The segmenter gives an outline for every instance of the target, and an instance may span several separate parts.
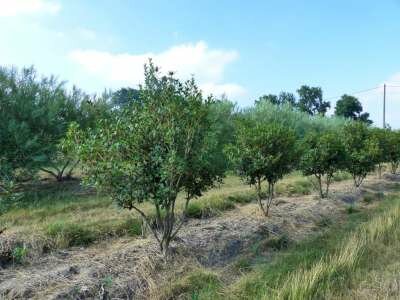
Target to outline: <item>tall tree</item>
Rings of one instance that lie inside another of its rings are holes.
[[[255,101],[256,106],[257,105],[261,103],[268,102],[275,105],[281,105],[288,104],[294,107],[296,106],[296,100],[295,96],[291,93],[287,92],[281,92],[278,96],[276,95],[270,94],[259,97],[259,99]]]
[[[140,92],[138,89],[134,89],[129,87],[125,88],[121,88],[112,94],[111,101],[113,106],[118,108],[122,108],[126,107],[136,101],[139,101],[140,96]]]
[[[311,115],[325,115],[327,111],[330,107],[330,101],[323,101],[323,93],[321,87],[310,87],[306,85],[302,85],[297,91],[299,95],[298,108],[302,111],[306,112]]]
[[[347,118],[364,122],[368,124],[372,124],[372,122],[369,118],[369,113],[366,112],[362,113],[363,109],[361,103],[356,97],[344,94],[341,98],[337,101],[335,109],[335,115],[340,116]]]

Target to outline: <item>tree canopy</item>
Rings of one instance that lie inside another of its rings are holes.
[[[363,114],[363,110],[361,102],[356,98],[356,97],[344,94],[341,98],[337,101],[335,109],[335,115],[353,119],[354,120],[364,122],[368,124],[372,124],[372,122],[369,118],[369,113],[365,112]]]

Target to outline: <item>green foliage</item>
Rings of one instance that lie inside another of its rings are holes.
[[[344,94],[341,98],[337,101],[335,109],[335,115],[344,117],[345,118],[350,118],[356,121],[359,121],[364,122],[367,124],[372,124],[372,122],[369,118],[369,113],[362,113],[363,108],[361,103],[356,97]]]
[[[304,85],[297,90],[299,95],[298,108],[302,111],[307,113],[311,115],[325,115],[327,111],[330,107],[330,102],[323,100],[323,95],[321,87],[311,87]]]
[[[290,105],[286,104],[280,106],[274,105],[269,102],[261,102],[254,107],[243,111],[242,111],[241,115],[255,120],[255,122],[276,123],[290,128],[294,130],[298,138],[304,137],[307,133],[312,132],[337,131],[341,130],[345,124],[349,122],[349,121],[341,117],[325,117],[318,115],[311,116],[307,113],[296,110]]]
[[[151,230],[159,243],[162,251],[167,251],[169,245],[182,224],[176,226],[175,203],[178,193],[182,192],[186,194],[186,207],[191,199],[202,195],[203,192],[222,180],[226,165],[220,138],[221,131],[217,130],[213,122],[215,114],[209,113],[214,102],[210,97],[204,100],[193,79],[182,83],[171,75],[160,76],[156,67],[151,63],[145,67],[145,83],[140,89],[140,101],[132,103],[128,108],[108,119],[100,120],[97,127],[86,132],[79,132],[77,125],[71,126],[65,148],[77,148],[78,155],[81,160],[86,174],[86,182],[110,193],[115,201],[122,207],[136,210],[149,223],[148,216],[136,205],[149,200],[156,208],[157,226]],[[165,216],[161,217],[163,211]]]
[[[278,96],[276,95],[270,94],[259,97],[259,99],[255,101],[255,105],[258,105],[266,102],[275,105],[291,105],[293,108],[296,107],[296,100],[295,96],[291,93],[285,92],[281,92]]]
[[[355,187],[359,187],[362,183],[368,173],[374,170],[376,164],[379,160],[379,155],[380,151],[378,142],[365,123],[359,122],[352,122],[345,125],[343,132],[343,138],[346,154],[346,165],[345,169],[352,175]]]
[[[398,168],[400,163],[400,131],[398,130],[392,130],[387,133],[388,140],[387,145],[388,143],[386,155],[387,153],[387,162],[390,162],[391,168],[391,172],[392,174],[396,174]]]
[[[24,246],[18,246],[14,248],[11,255],[14,263],[21,264],[24,260],[26,257],[28,253],[28,249]]]
[[[308,176],[312,175],[317,179],[319,192],[322,199],[323,198],[327,197],[329,192],[329,187],[333,179],[334,173],[345,167],[346,155],[343,143],[339,136],[334,132],[326,132],[321,134],[315,133],[311,133],[304,138],[303,145],[303,154],[300,163],[300,167],[302,170],[304,175]]]
[[[246,117],[238,122],[236,145],[232,148],[232,154],[235,159],[239,174],[249,185],[255,185],[257,192],[259,205],[264,214],[268,215],[269,209],[273,199],[274,187],[277,181],[294,169],[298,158],[295,133],[291,129],[276,123],[259,122]],[[262,203],[261,183],[266,180],[268,183],[268,198],[266,210]]]

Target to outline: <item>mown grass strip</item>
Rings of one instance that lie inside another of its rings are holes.
[[[375,256],[400,249],[400,197],[389,197],[380,203],[378,207],[372,210],[365,210],[347,215],[347,220],[341,224],[329,225],[327,231],[295,245],[280,253],[270,262],[258,263],[263,259],[254,259],[258,264],[252,266],[254,271],[244,274],[235,282],[223,287],[214,286],[210,292],[210,286],[206,287],[205,294],[214,299],[325,299],[328,295],[340,298],[343,294],[351,294],[350,290],[360,282],[365,276],[359,275],[381,267],[382,261],[373,258]],[[193,290],[197,295],[203,295],[202,290]],[[188,299],[192,294],[186,293]],[[376,249],[380,249],[380,253],[376,253]],[[386,263],[390,265],[390,258]],[[396,255],[392,255],[395,259]]]

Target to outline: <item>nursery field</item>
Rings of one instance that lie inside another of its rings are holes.
[[[145,230],[138,214],[120,209],[107,197],[81,186],[78,181],[54,182],[45,179],[31,194],[35,201],[21,202],[0,217],[0,226],[5,229],[1,236],[0,294],[5,298],[71,298],[75,299],[103,297],[171,299],[179,298],[200,299],[236,298],[241,299],[305,299],[309,297],[367,299],[372,295],[378,298],[390,299],[399,297],[400,203],[400,177],[388,175],[379,180],[376,174],[369,175],[362,190],[355,192],[347,173],[336,174],[330,199],[319,199],[312,180],[296,172],[285,177],[277,187],[277,199],[269,218],[265,218],[257,208],[255,191],[231,174],[222,185],[211,190],[191,204],[188,220],[173,246],[173,254],[167,261],[159,252],[150,234]],[[152,207],[146,205],[142,208],[151,214]],[[180,198],[179,207],[184,204]]]

